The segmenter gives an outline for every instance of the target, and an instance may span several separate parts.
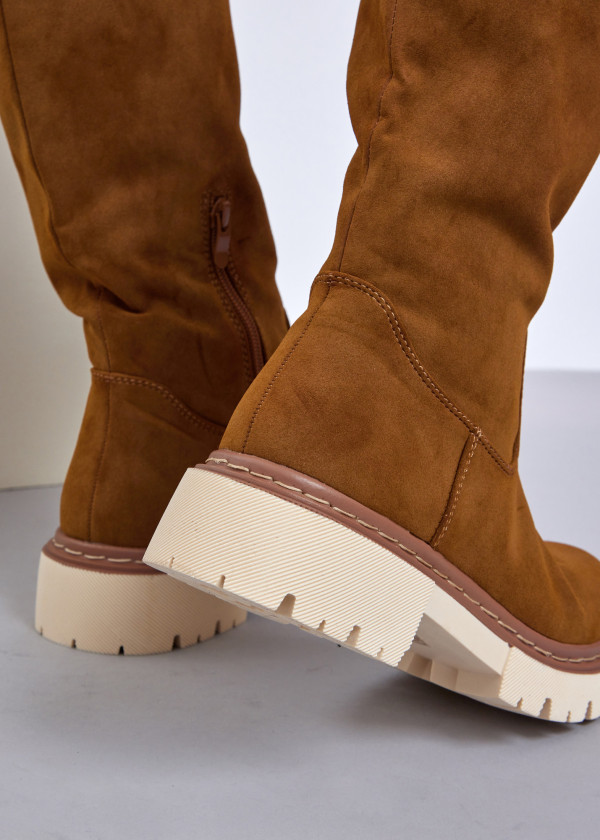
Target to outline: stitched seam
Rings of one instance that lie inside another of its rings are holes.
[[[366,167],[364,176],[354,202],[348,223],[339,260],[338,270],[342,270],[342,264],[349,237],[350,231],[359,199],[367,179],[370,166],[372,144],[374,133],[382,118],[382,112],[383,100],[386,92],[394,77],[394,73],[392,51],[392,47],[398,1],[396,0],[393,10],[388,47],[388,54],[390,69],[389,75],[386,81],[382,87],[379,99],[377,116],[370,133],[367,147],[366,160]]]
[[[460,475],[465,453],[471,439],[471,435],[468,435],[462,448],[456,464],[456,468],[451,482],[443,509],[436,526],[434,529],[430,538],[423,537],[423,540],[430,545],[432,545],[444,522],[453,498],[454,490],[456,486],[459,475]]]
[[[259,413],[263,406],[276,381],[282,372],[287,363],[299,345],[327,297],[330,289],[327,289],[327,293],[315,310],[313,314],[309,319],[299,337],[294,343],[292,347],[281,363],[265,390],[252,415],[242,447],[242,452],[245,452],[253,428]]]
[[[87,523],[87,538],[91,540],[93,518],[98,492],[100,475],[106,452],[111,422],[111,394],[110,383],[108,383],[107,391],[106,410],[106,419],[103,439],[98,461],[94,476],[88,508]],[[111,363],[110,354],[102,317],[101,307],[103,291],[99,287],[96,302],[96,308],[98,325],[100,334],[106,355],[106,359],[109,370],[111,369]]]
[[[191,423],[204,429],[216,435],[221,435],[225,426],[217,424],[198,416],[165,387],[150,380],[123,375],[100,371],[93,369],[92,376],[109,383],[121,384],[146,388],[157,392],[166,400],[183,416]]]
[[[523,352],[521,374],[521,384],[519,400],[519,411],[517,431],[513,446],[513,461],[516,461],[518,457],[520,448],[522,415],[523,408],[524,384],[528,337],[526,333],[525,338]]]
[[[357,516],[334,505],[330,502],[306,492],[299,488],[280,481],[268,474],[258,473],[245,466],[234,464],[227,459],[210,457],[205,461],[226,466],[233,470],[241,471],[258,478],[268,481],[285,489],[296,492],[316,503],[324,505],[332,510],[349,518],[369,530],[377,532],[380,536],[396,545],[445,581],[488,616],[494,620],[504,629],[513,634],[520,641],[545,656],[561,662],[583,663],[595,661],[600,659],[600,654],[589,657],[582,657],[574,658],[558,656],[540,647],[534,642],[521,635],[519,631],[507,624],[497,615],[467,593],[464,588],[457,584],[447,575],[423,558],[416,552],[406,546],[399,540],[387,534],[374,525],[363,520]]]
[[[205,253],[210,281],[217,293],[234,329],[238,335],[240,341],[245,379],[247,383],[251,383],[254,378],[252,371],[252,364],[247,339],[244,328],[235,312],[219,279],[212,255],[212,230],[210,220],[211,206],[215,197],[211,192],[206,192],[203,199],[205,211]],[[223,192],[224,197],[230,198],[229,192]]]
[[[464,483],[470,467],[472,459],[479,441],[477,436],[473,436],[471,446],[459,481],[453,494],[453,498],[450,509],[447,513],[443,527],[438,537],[434,539],[431,544],[435,549],[444,537],[454,516]]]
[[[92,560],[103,560],[114,563],[122,563],[129,562],[139,564],[143,564],[143,560],[128,557],[126,558],[113,558],[106,555],[92,555],[79,551],[68,548],[65,544],[61,544],[52,538],[51,542],[57,548],[62,550],[68,554],[79,556]]]
[[[385,313],[397,341],[411,365],[419,377],[432,393],[445,407],[449,411],[466,426],[471,433],[477,435],[479,441],[496,463],[506,474],[510,475],[514,474],[514,467],[505,460],[491,443],[489,439],[478,426],[451,401],[437,385],[421,363],[404,332],[393,308],[384,296],[377,292],[369,286],[345,275],[328,273],[316,276],[316,282],[323,282],[329,285],[341,284],[357,289],[373,299]]]
[[[110,378],[105,378],[107,385],[106,410],[106,419],[103,439],[97,466],[94,477],[88,510],[87,539],[91,541],[92,535],[93,518],[99,487],[100,475],[106,452],[110,430],[111,422],[111,390],[110,386],[111,382]]]

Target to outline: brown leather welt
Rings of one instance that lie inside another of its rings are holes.
[[[120,547],[74,539],[68,536],[58,529],[52,539],[47,542],[43,549],[43,553],[53,560],[62,564],[85,570],[106,573],[133,575],[161,574],[163,573],[143,564],[144,548],[132,548]]]
[[[173,406],[175,410],[187,419],[192,424],[203,428],[218,437],[222,436],[225,426],[209,420],[194,412],[163,385],[141,377],[92,369],[92,376],[108,383],[149,389],[155,391]]]
[[[386,297],[369,284],[348,275],[331,273],[317,275],[315,282],[325,283],[329,285],[343,285],[361,292],[371,298],[382,310],[386,316],[395,338],[413,369],[435,398],[442,403],[446,409],[465,425],[470,432],[478,437],[480,443],[500,468],[510,476],[514,473],[514,465],[505,460],[480,428],[452,402],[438,386],[424,367],[412,347],[394,309]]]
[[[562,643],[540,634],[516,618],[498,602],[436,550],[392,521],[317,480],[291,469],[255,456],[245,455],[227,450],[217,450],[198,468],[226,475],[238,481],[251,485],[325,516],[350,528],[376,542],[428,576],[506,643],[520,649],[533,658],[560,670],[577,673],[600,673],[600,641],[585,646]]]

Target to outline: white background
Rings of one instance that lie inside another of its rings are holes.
[[[304,0],[296,5],[273,0],[231,0],[242,75],[243,101],[242,121],[252,158],[265,194],[279,254],[278,278],[284,301],[292,320],[305,308],[309,285],[330,249],[344,172],[354,147],[345,98],[345,72],[359,0]],[[61,482],[74,443],[88,387],[88,365],[79,321],[64,310],[44,274],[21,188],[3,135],[0,139],[0,393],[0,487]],[[555,276],[546,304],[531,328],[527,367],[537,369],[600,370],[600,340],[597,329],[597,314],[600,309],[600,232],[597,219],[600,206],[600,167],[596,167],[556,236]]]

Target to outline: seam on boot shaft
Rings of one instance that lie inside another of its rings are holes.
[[[301,470],[327,482],[328,473],[332,484],[333,475],[329,469],[320,474],[318,464],[311,455],[307,460],[302,447],[312,447],[310,435],[307,437],[310,424],[308,417],[300,423],[304,431],[300,431],[298,441],[303,441],[300,451],[295,456],[293,448],[293,434],[289,443],[277,442],[277,424],[282,421],[293,425],[293,415],[289,415],[289,409],[283,408],[287,400],[285,386],[278,397],[272,397],[273,390],[284,378],[291,390],[288,395],[295,399],[294,374],[289,378],[281,377],[301,347],[308,341],[308,347],[312,346],[309,336],[313,323],[322,323],[319,319],[315,320],[330,297],[331,291],[336,288],[358,291],[362,297],[373,302],[385,317],[388,327],[384,327],[384,322],[379,321],[379,327],[374,321],[372,328],[378,330],[382,343],[379,352],[385,352],[387,328],[391,329],[395,344],[403,353],[397,358],[401,366],[398,370],[399,381],[412,382],[411,390],[414,399],[419,399],[424,412],[432,397],[438,406],[437,412],[438,422],[443,422],[443,417],[453,418],[454,432],[451,425],[447,429],[449,436],[445,448],[447,453],[437,467],[431,462],[430,467],[435,470],[433,476],[438,486],[436,493],[438,507],[437,512],[432,508],[426,516],[430,518],[427,524],[424,508],[414,523],[409,509],[404,513],[403,524],[427,542],[440,541],[446,536],[460,506],[461,493],[466,485],[472,459],[475,451],[480,445],[493,470],[499,470],[501,475],[508,479],[516,474],[516,457],[511,464],[505,460],[479,426],[464,413],[453,401],[449,399],[433,379],[415,352],[394,309],[385,296],[369,284],[349,275],[333,273],[326,273],[316,277],[315,286],[322,290],[315,302],[313,311],[308,313],[304,324],[298,324],[299,330],[288,348],[284,348],[277,367],[267,373],[272,374],[258,380],[247,396],[237,414],[240,422],[235,422],[229,427],[222,444],[223,447],[246,453],[262,456]],[[327,445],[319,431],[321,423],[316,415],[313,422],[316,437],[314,455],[319,451],[323,457],[327,457]],[[332,419],[331,413],[336,411],[335,406],[326,407],[327,396],[324,384],[317,387],[321,394],[314,406],[317,410],[326,411],[331,425]],[[357,499],[369,505],[368,496],[371,491],[377,512],[384,512],[374,501],[382,495],[376,487],[372,487],[370,492],[365,488],[366,496],[360,491]],[[326,338],[326,332],[314,337],[322,353],[327,351],[321,344]],[[337,375],[352,376],[352,368],[343,374],[343,361],[337,365],[338,371]],[[342,343],[336,351],[336,358],[343,359],[343,338]],[[338,449],[329,453],[334,459],[340,456],[339,441],[335,445]],[[343,484],[337,488],[354,497],[353,492]],[[335,302],[334,309],[329,308],[326,318],[335,318]],[[461,434],[458,429],[463,429],[464,436],[458,449],[457,444]],[[266,406],[271,404],[271,397],[276,400],[270,410],[266,411]],[[410,439],[401,444],[401,447],[411,447]],[[284,415],[280,417],[278,405],[284,410]],[[412,492],[411,490],[402,504],[406,504]],[[364,315],[369,319],[368,310],[373,308],[369,306]],[[306,360],[312,357],[310,351],[307,347],[308,356]],[[429,457],[424,449],[423,454],[427,461]],[[409,367],[399,361],[402,357]],[[325,383],[329,374],[324,371]],[[303,353],[301,360],[294,363],[302,365]],[[415,373],[421,385],[416,384]],[[363,374],[369,376],[368,367]],[[448,463],[450,458],[455,458],[452,464]],[[389,508],[385,515],[392,515]],[[399,486],[396,490],[404,495]],[[311,394],[306,394],[307,398],[312,399]],[[443,463],[443,473],[439,472]],[[398,417],[401,423],[402,412]],[[350,434],[357,433],[355,428]],[[395,470],[390,463],[389,469]],[[390,364],[397,364],[390,359]],[[273,444],[267,443],[270,438]],[[390,441],[393,450],[395,445]],[[404,463],[402,455],[400,463]],[[362,375],[356,370],[356,375]],[[302,410],[301,403],[298,408]]]
[[[65,481],[61,498],[61,530],[75,539],[119,545],[145,547],[177,483],[186,468],[218,443],[223,431],[222,426],[196,414],[160,383],[130,375],[93,369],[91,386],[78,440]]]
[[[195,412],[163,385],[148,379],[131,375],[92,369],[91,376],[109,383],[141,387],[156,391],[166,400],[174,406],[176,410],[190,422],[215,434],[222,434],[226,426],[210,420]]]
[[[456,476],[452,485],[447,505],[439,524],[433,537],[429,542],[433,548],[437,548],[448,530],[454,516],[467,475],[476,449],[479,442],[478,436],[471,434],[467,441],[458,465]]]
[[[355,289],[370,297],[385,313],[396,340],[415,372],[437,400],[465,426],[471,434],[476,435],[482,445],[499,468],[508,475],[513,475],[515,467],[513,463],[507,462],[500,454],[479,426],[475,423],[450,400],[429,374],[416,354],[402,326],[394,309],[385,296],[369,284],[349,275],[330,273],[326,273],[317,276],[315,282],[323,282],[329,284],[342,284]]]
[[[401,522],[423,540],[434,537],[449,501],[460,458],[470,436],[464,424],[424,387],[397,341],[389,341],[390,317],[380,305],[373,307],[364,293],[358,297],[366,303],[353,303],[352,285],[335,282],[315,282],[312,304],[280,349],[274,365],[257,378],[236,410],[220,447],[263,457],[310,474],[392,519],[399,515]],[[354,445],[368,457],[365,441],[372,435],[385,435],[382,459],[369,458],[364,470],[351,464]],[[391,396],[400,425],[400,438],[395,438],[393,418],[389,414],[383,426],[369,427],[374,403],[384,408]],[[417,459],[425,471],[435,470],[435,493],[426,492],[422,479],[405,482],[403,472],[411,476]],[[388,388],[381,388],[381,375],[390,364],[396,372],[393,377],[399,388],[387,397]],[[433,442],[426,429],[434,423],[446,423],[445,443]],[[354,313],[348,337],[350,357],[345,352],[345,314],[339,321],[338,303],[342,312]],[[416,438],[402,418],[408,419],[414,408],[419,418]],[[369,331],[377,329],[377,355],[370,355]],[[339,464],[341,472],[335,477],[334,464]],[[334,330],[329,348],[329,328]],[[313,364],[316,377],[311,387]],[[378,358],[376,375],[372,366]],[[379,472],[374,463],[381,460]]]
[[[91,540],[93,525],[94,512],[98,491],[99,479],[104,461],[110,429],[111,421],[111,390],[109,385],[106,390],[106,417],[104,435],[100,451],[96,465],[88,509],[86,532],[87,534],[86,539]],[[103,291],[101,287],[98,290],[96,307],[99,332],[104,350],[105,350],[107,367],[110,372],[111,369],[111,361],[107,338],[104,328],[102,316],[102,309]]]

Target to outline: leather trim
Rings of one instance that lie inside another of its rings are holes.
[[[240,482],[251,485],[327,517],[346,526],[381,545],[428,576],[506,643],[520,649],[533,658],[560,670],[576,673],[600,673],[600,642],[587,645],[566,644],[540,634],[516,618],[469,577],[458,569],[440,553],[392,521],[319,481],[292,469],[258,457],[225,450],[217,450],[210,455],[205,464],[199,464],[196,468],[221,474]]]
[[[91,571],[124,575],[137,575],[162,574],[162,572],[145,565],[142,561],[145,552],[145,548],[134,548],[120,547],[80,540],[69,537],[58,528],[54,537],[48,541],[42,550],[45,555],[55,561],[70,566]]]

